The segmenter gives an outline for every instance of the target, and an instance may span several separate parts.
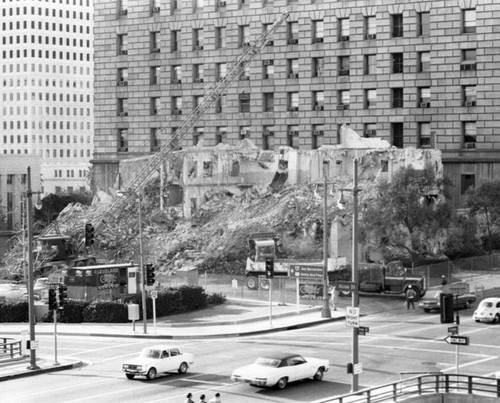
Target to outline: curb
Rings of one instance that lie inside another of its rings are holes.
[[[32,370],[28,370],[28,367],[18,372],[14,372],[6,375],[0,375],[0,382],[3,381],[25,377],[35,375],[42,373],[56,372],[65,370],[69,369],[78,368],[83,366],[83,362],[81,361],[71,363],[58,365],[56,366],[42,368],[42,367]],[[27,360],[26,364],[29,362]]]

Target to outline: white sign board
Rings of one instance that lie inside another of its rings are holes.
[[[151,296],[152,299],[156,299],[158,296],[158,292],[155,290],[153,290],[150,292]]]
[[[354,364],[353,369],[353,373],[356,375],[358,375],[362,373],[362,364],[360,363],[356,363],[358,364]]]
[[[238,283],[237,279],[232,279],[232,288],[233,288],[237,289],[238,287]]]
[[[359,314],[360,312],[359,307],[346,307],[346,326],[349,327],[359,327]]]

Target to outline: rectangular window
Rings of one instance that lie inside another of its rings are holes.
[[[476,137],[477,133],[476,122],[463,122],[463,136],[464,148],[468,149],[472,149],[476,148]]]
[[[118,150],[120,152],[127,152],[128,150],[128,130],[126,129],[118,129],[118,136],[117,140]]]
[[[127,34],[119,34],[117,37],[118,54],[121,55],[127,55],[128,53],[128,38]]]
[[[350,22],[349,18],[342,18],[338,20],[339,24],[338,23],[339,30],[339,34],[338,32],[339,37],[339,41],[349,41],[350,35]]]
[[[324,125],[320,124],[317,124],[312,126],[312,149],[317,149],[324,145],[325,143],[325,132]]]
[[[117,101],[117,108],[118,116],[119,116],[123,117],[128,116],[128,99],[126,98],[118,98]]]
[[[150,49],[151,53],[158,53],[160,52],[159,41],[159,32],[150,32]]]
[[[227,73],[227,64],[225,63],[217,63],[216,66],[216,76],[217,80],[219,80],[225,77]]]
[[[340,90],[338,93],[338,104],[337,109],[340,110],[349,109],[350,107],[350,91],[348,90]]]
[[[377,94],[377,90],[375,89],[369,89],[365,90],[365,104],[366,108],[371,109],[369,108],[374,108],[377,106],[376,102]]]
[[[392,73],[403,73],[403,53],[393,53],[391,54],[392,58]]]
[[[476,86],[474,85],[462,86],[463,105],[468,107],[475,106],[476,106],[477,99],[476,92]]]
[[[431,99],[431,91],[430,87],[420,87],[419,89],[418,87],[419,97],[419,107],[423,108],[427,108],[430,107]]]
[[[193,97],[193,101],[192,106],[193,110],[194,110],[200,106],[203,100],[203,96],[201,95],[197,95]]]
[[[153,85],[158,85],[160,82],[160,71],[161,67],[159,66],[153,66],[151,67],[150,68],[150,84]]]
[[[428,12],[422,12],[417,14],[417,35],[420,36],[429,36],[430,34],[430,13]]]
[[[272,126],[264,126],[263,128],[262,143],[262,148],[265,150],[270,150],[274,149],[275,144],[274,131],[274,127]]]
[[[340,76],[346,76],[350,75],[350,57],[348,56],[340,56],[338,59],[338,69],[339,67],[338,74]]]
[[[299,146],[299,129],[298,125],[289,125],[287,131],[287,145],[290,147],[294,148],[298,148]]]
[[[174,115],[178,115],[182,114],[182,97],[178,96],[176,97],[172,97],[171,106],[172,104],[172,112]]]
[[[250,127],[248,126],[240,126],[239,139],[241,140],[247,138],[249,138],[250,134]]]
[[[433,142],[430,122],[422,122],[418,123],[418,137],[419,135],[418,146],[420,148],[432,148],[433,146]]]
[[[476,49],[464,49],[466,50],[462,50],[462,60],[460,68],[462,71],[475,70],[476,70]]]
[[[287,40],[288,44],[298,44],[299,32],[299,27],[298,22],[289,22],[287,25]]]
[[[297,92],[290,92],[287,94],[287,98],[288,110],[291,111],[298,111],[299,109],[299,93]]]
[[[117,71],[117,82],[118,86],[127,86],[128,84],[128,69],[126,68],[118,68]]]
[[[239,77],[239,80],[250,80],[250,66],[248,63],[244,68]]]
[[[273,112],[274,110],[274,93],[264,93],[263,96],[263,111],[266,112]]]
[[[476,33],[476,10],[474,9],[464,9],[466,10],[462,10],[463,28],[463,33]]]
[[[475,186],[475,175],[473,174],[461,174],[461,187],[460,191],[462,195],[466,193],[470,188],[474,188]]]
[[[320,57],[316,58],[312,58],[312,77],[323,77],[324,73],[324,58]]]
[[[202,64],[194,64],[193,67],[193,81],[196,83],[203,83],[204,81],[204,65]]]
[[[227,127],[223,126],[225,127],[217,127],[216,130],[216,144],[226,144],[227,142]]]
[[[244,93],[239,94],[239,100],[240,108],[240,112],[245,113],[251,112],[250,111],[250,94],[244,92]]]
[[[217,27],[215,30],[215,45],[217,49],[226,48],[226,27]]]
[[[314,92],[313,93],[313,98],[312,96],[313,102],[313,110],[319,111],[323,111],[324,109],[325,104],[324,101],[324,92],[322,91],[316,91]]]
[[[403,106],[403,88],[393,88],[391,89],[392,107],[395,108],[402,108]]]
[[[364,22],[365,38],[369,40],[374,39],[376,39],[376,17],[374,16],[368,16],[364,18]]]
[[[430,52],[418,52],[418,72],[429,72],[430,70]]]
[[[299,74],[299,59],[288,59],[287,62],[288,77],[291,78],[298,78]]]
[[[372,137],[376,137],[377,132],[376,129],[376,123],[366,123],[364,126],[364,137],[368,137],[366,138]]]
[[[242,47],[249,46],[250,42],[250,26],[248,25],[243,25],[239,26],[239,47]]]
[[[175,52],[180,50],[180,30],[172,30],[171,33],[171,52]]]
[[[391,29],[392,37],[403,37],[403,15],[401,14],[394,14],[392,15],[391,16]]]
[[[312,35],[312,42],[315,43],[322,43],[324,40],[324,25],[323,20],[315,20],[317,21],[313,21],[312,26],[313,30]]]
[[[364,58],[364,74],[367,75],[376,74],[377,72],[376,60],[376,56],[377,55],[374,54],[370,55],[365,55]]]
[[[151,128],[150,133],[150,151],[159,151],[161,147],[160,146],[160,141],[158,137],[158,129],[156,128]]]
[[[160,104],[160,98],[158,97],[152,97],[150,100],[150,114],[153,115],[157,115],[159,114]]]
[[[266,79],[273,79],[274,77],[274,64],[273,60],[264,60],[263,63],[263,78]]]
[[[204,46],[204,35],[202,27],[197,29],[193,29],[193,50],[203,50]]]
[[[173,65],[172,68],[171,73],[172,83],[177,84],[181,83],[182,81],[182,66],[180,65]]]
[[[399,148],[404,148],[404,141],[403,124],[402,122],[398,122],[396,123],[391,123],[391,129],[392,145]]]

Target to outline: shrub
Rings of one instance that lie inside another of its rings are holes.
[[[92,302],[84,308],[82,313],[84,322],[94,322],[117,323],[122,323],[128,321],[128,311],[126,305],[118,302]]]
[[[218,305],[223,304],[225,303],[227,299],[225,295],[221,293],[214,293],[210,295],[209,295],[207,299],[207,303],[210,305]]]
[[[27,302],[21,302],[19,303],[8,303],[0,304],[0,322],[29,322],[29,306]]]
[[[181,286],[178,290],[180,301],[180,307],[181,311],[186,311],[204,308],[207,306],[207,296],[203,288],[198,286]]]

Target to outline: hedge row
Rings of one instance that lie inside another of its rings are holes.
[[[63,310],[59,311],[58,322],[63,323],[80,323],[85,322],[108,323],[128,323],[128,304],[134,303],[139,305],[139,310],[142,320],[142,298],[141,294],[132,295],[121,301],[97,301],[91,302],[71,300],[65,305]],[[156,316],[160,317],[204,308],[210,305],[222,304],[227,300],[223,294],[217,294],[207,295],[202,287],[194,286],[183,286],[178,289],[160,291],[156,300]],[[28,302],[0,305],[0,322],[25,322],[29,321]],[[146,300],[148,318],[152,318],[152,299],[148,296]],[[49,311],[48,316],[42,320],[49,322],[53,321],[52,311]]]

